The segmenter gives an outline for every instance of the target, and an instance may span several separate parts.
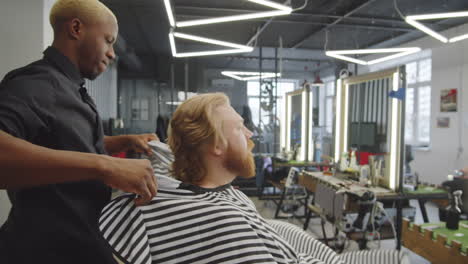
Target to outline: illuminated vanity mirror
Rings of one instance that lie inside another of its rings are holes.
[[[369,180],[375,185],[384,186],[396,191],[399,187],[402,170],[403,130],[403,101],[388,95],[392,92],[397,94],[398,89],[404,85],[404,67],[400,67],[391,70],[353,77],[344,78],[337,80],[335,143],[335,160],[343,159],[343,154],[355,149],[357,162],[359,166],[369,165]]]
[[[313,121],[313,94],[311,86],[307,84],[303,86],[303,88],[286,94],[285,107],[284,125],[281,134],[281,146],[286,152],[291,154],[289,158],[298,161],[313,161],[314,157],[314,144],[312,135]]]

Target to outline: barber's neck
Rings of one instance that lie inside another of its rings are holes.
[[[58,37],[56,38],[55,38],[51,46],[55,48],[59,51],[65,56],[73,63],[78,70],[79,68],[78,57],[77,50],[73,43],[72,42],[71,44],[69,40],[65,40],[59,37]]]

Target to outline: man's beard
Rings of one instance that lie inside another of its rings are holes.
[[[247,151],[244,153],[238,153],[229,145],[227,150],[226,159],[223,165],[229,170],[236,173],[238,177],[246,178],[250,178],[255,176],[255,172],[256,168],[253,156],[252,151],[255,145],[253,141],[249,139],[247,143]]]

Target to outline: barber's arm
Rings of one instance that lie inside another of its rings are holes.
[[[104,136],[104,145],[107,152],[111,154],[132,150],[138,153],[144,153],[151,156],[152,152],[150,148],[147,143],[153,140],[159,140],[155,134],[143,134],[139,135],[132,135],[110,136]]]
[[[151,165],[148,160],[137,160],[113,158],[106,155],[100,155],[87,153],[55,150],[42,147],[29,143],[43,134],[49,133],[51,128],[50,120],[54,120],[54,111],[46,106],[57,105],[57,98],[53,83],[45,80],[21,79],[13,79],[1,87],[0,94],[0,189],[9,189],[24,188],[42,185],[88,180],[99,180],[112,187],[131,193],[136,193],[141,197],[135,202],[139,204],[150,200],[156,193],[156,183]]]
[[[0,174],[0,189],[12,189],[30,187],[49,184],[87,180],[99,180],[112,187],[128,192],[138,194],[140,197],[136,199],[137,205],[143,204],[151,200],[156,193],[157,187],[151,165],[148,160],[119,159],[104,155],[67,151],[54,150],[38,146],[18,138],[12,136],[0,130],[0,168],[2,168]]]

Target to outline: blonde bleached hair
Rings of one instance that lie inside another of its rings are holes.
[[[203,162],[203,155],[207,147],[217,144],[226,144],[226,140],[222,132],[222,124],[216,118],[216,111],[217,107],[231,104],[228,97],[224,93],[209,93],[194,96],[183,103],[176,109],[171,120],[169,128],[168,143],[174,154],[174,161],[172,165],[172,172],[175,178],[186,183],[196,184],[202,180],[206,173],[206,169]]]
[[[84,23],[93,23],[110,15],[112,17],[117,21],[115,16],[112,11],[98,0],[57,0],[54,4],[51,10],[49,18],[50,23],[55,33],[59,32],[61,27],[63,23],[75,18],[79,19]]]

